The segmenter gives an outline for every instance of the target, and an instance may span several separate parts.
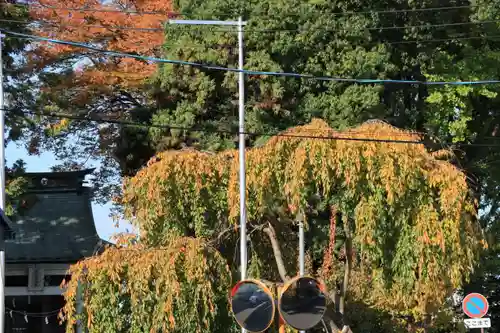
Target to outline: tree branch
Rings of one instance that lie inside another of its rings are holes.
[[[230,226],[220,231],[218,235],[213,239],[208,242],[209,245],[217,246],[225,238],[226,234],[233,230],[234,230],[234,226]]]
[[[341,332],[340,328],[339,327],[336,323],[337,322],[342,322],[341,315],[329,306],[327,305],[326,311],[324,317],[325,322],[327,323],[331,331],[331,333],[337,333]]]
[[[352,333],[352,332],[349,326],[344,326],[341,333]]]
[[[280,276],[284,282],[288,280],[289,280],[283,260],[282,255],[277,237],[274,229],[270,222],[269,224],[268,222],[268,226],[262,230],[268,235],[268,236],[270,240],[275,258],[278,269]]]

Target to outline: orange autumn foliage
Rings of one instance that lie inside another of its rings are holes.
[[[170,1],[150,0],[137,0],[113,2],[113,4],[104,4],[97,0],[86,1],[80,0],[43,0],[31,6],[30,11],[32,18],[40,24],[33,33],[37,35],[60,40],[89,44],[109,50],[151,56],[156,56],[164,40],[163,25],[172,13],[172,7]],[[130,86],[137,86],[156,70],[155,64],[133,59],[104,57],[99,53],[76,47],[45,42],[39,42],[29,56],[31,68],[41,69],[52,65],[65,58],[76,58],[84,56],[92,60],[92,67],[78,71],[72,81],[62,83],[80,86],[101,87],[105,91],[109,85]],[[133,30],[137,28],[142,29],[160,29],[155,31],[147,30]],[[130,10],[136,13],[125,13]]]
[[[71,280],[63,282],[65,305],[58,317],[67,323],[66,332],[74,333],[77,320],[85,324],[88,333],[116,332],[191,332],[196,333],[217,332],[221,320],[229,320],[226,292],[231,287],[231,274],[228,266],[220,254],[202,239],[184,238],[174,238],[164,247],[150,248],[140,244],[135,244],[129,234],[118,240],[116,246],[107,246],[100,255],[85,259],[70,267]],[[79,292],[85,305],[84,311],[78,312],[76,305]]]
[[[447,161],[436,158],[447,154],[432,154],[419,142],[419,135],[403,131],[381,122],[369,122],[349,131],[337,132],[321,120],[315,119],[309,124],[289,129],[280,136],[273,137],[265,145],[247,150],[247,222],[254,227],[264,223],[270,216],[286,223],[308,209],[311,197],[319,197],[326,202],[335,203],[338,212],[352,219],[355,232],[353,239],[358,258],[353,269],[350,293],[356,298],[386,311],[412,311],[416,314],[430,313],[441,306],[446,298],[470,276],[483,244],[479,225],[464,173]],[[163,244],[167,235],[192,229],[197,236],[215,237],[219,231],[237,223],[239,214],[239,162],[237,150],[211,154],[190,150],[186,151],[167,151],[158,155],[134,177],[125,181],[122,202],[127,216],[139,226],[144,241],[153,244]],[[340,271],[330,264],[327,250],[324,281],[333,282]],[[335,227],[330,223],[329,245],[334,245]],[[366,137],[380,140],[367,142]],[[396,144],[390,140],[405,141]]]

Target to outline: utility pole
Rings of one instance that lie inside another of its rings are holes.
[[[204,25],[227,26],[234,26],[238,27],[239,71],[238,75],[239,79],[239,153],[239,173],[240,207],[240,268],[241,280],[247,279],[247,243],[246,220],[246,168],[245,145],[245,112],[244,103],[245,99],[244,92],[244,75],[243,71],[244,67],[243,27],[247,24],[240,16],[238,21],[189,20],[168,20],[169,24]],[[242,333],[247,332],[242,327]]]
[[[5,122],[4,117],[5,113],[4,102],[3,75],[3,59],[2,55],[3,51],[3,39],[4,35],[0,31],[0,208],[2,212],[5,212],[5,139]],[[3,224],[0,224],[0,333],[4,333],[5,325],[5,232]]]
[[[302,216],[299,222],[299,274],[301,277],[304,276],[305,272],[305,246],[304,227],[303,218]],[[300,331],[300,333],[305,333],[305,331]]]
[[[304,228],[303,221],[300,221],[299,224],[299,273],[301,277],[304,276],[305,272],[305,245],[304,232]]]

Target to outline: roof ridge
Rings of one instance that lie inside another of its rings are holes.
[[[85,169],[70,171],[55,171],[35,172],[27,172],[22,175],[27,176],[40,176],[51,175],[56,176],[69,175],[67,176],[74,175],[85,175],[90,174],[95,171],[96,168],[87,168],[89,169]]]

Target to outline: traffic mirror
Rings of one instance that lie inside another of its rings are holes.
[[[257,333],[265,331],[272,325],[275,314],[275,305],[272,293],[262,282],[254,280],[243,280],[236,284],[231,291],[231,309],[237,323],[243,328],[249,332],[253,333]]]
[[[278,303],[279,312],[281,317],[286,324],[297,330],[303,331],[311,329],[320,323],[326,311],[326,298],[323,285],[316,279],[309,277],[297,277],[285,284],[280,295]]]

